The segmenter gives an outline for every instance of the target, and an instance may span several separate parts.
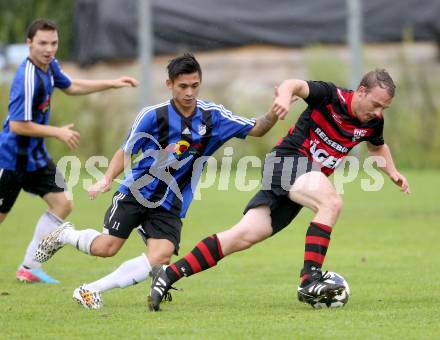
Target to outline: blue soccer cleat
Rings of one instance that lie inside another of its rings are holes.
[[[16,277],[18,281],[26,283],[42,283],[57,284],[60,282],[51,277],[41,269],[39,268],[27,268],[22,266],[16,273]]]

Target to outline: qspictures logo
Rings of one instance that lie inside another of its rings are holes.
[[[262,187],[261,179],[256,179],[255,174],[262,170],[264,163],[262,159],[254,155],[247,155],[233,161],[234,149],[231,147],[224,147],[222,156],[217,157],[196,155],[201,146],[180,141],[163,148],[155,138],[147,133],[138,133],[124,149],[127,156],[132,154],[134,146],[137,142],[151,141],[151,147],[136,155],[124,167],[124,180],[115,179],[114,181],[128,187],[135,198],[144,206],[154,208],[160,206],[169,194],[173,193],[178,199],[183,200],[182,191],[172,174],[181,169],[188,175],[188,183],[194,200],[202,200],[202,190],[216,186],[218,191],[228,191],[234,186],[236,190],[243,192],[254,191]],[[349,155],[337,160],[339,165],[331,178],[338,194],[344,194],[344,185],[352,182],[361,176],[360,184],[363,191],[379,191],[384,185],[384,176],[374,166],[384,167],[386,162],[383,157],[372,156],[365,158],[362,162],[357,157]],[[75,156],[64,156],[57,162],[57,167],[62,175],[55,179],[58,187],[65,187],[66,183],[69,189],[66,193],[68,199],[73,199],[72,188],[81,183],[85,191],[104,176],[105,169],[109,166],[109,159],[103,156],[93,156],[86,160],[84,167],[85,171],[81,171],[83,167],[81,160]],[[166,189],[164,195],[157,201],[148,200],[142,193],[143,189],[155,181],[163,183]],[[330,161],[316,145],[313,158],[321,166]],[[287,168],[283,170],[283,177],[290,178],[288,172],[292,170],[289,162],[285,162]],[[140,162],[147,165],[144,170],[136,168]],[[303,165],[300,161],[297,165],[299,174]],[[275,158],[272,163],[280,162]],[[267,164],[263,171],[267,171]],[[86,176],[79,175],[86,172]],[[132,174],[135,168],[136,175]],[[328,139],[327,143],[333,144]]]

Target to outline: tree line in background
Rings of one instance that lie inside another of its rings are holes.
[[[386,143],[390,145],[397,165],[402,168],[431,169],[440,169],[440,112],[439,101],[435,94],[440,93],[440,68],[427,68],[423,65],[411,62],[402,55],[401,59],[396,61],[399,68],[396,96],[390,108],[385,111],[385,129],[384,134]],[[102,155],[110,159],[113,154],[123,141],[137,113],[136,103],[128,104],[122,100],[118,93],[104,93],[99,96],[69,97],[59,91],[55,91],[52,103],[52,111],[51,124],[58,126],[74,122],[75,129],[81,132],[81,143],[79,149],[70,152],[63,143],[51,138],[47,139],[48,148],[56,161],[65,155],[74,155],[80,158],[84,164],[85,160],[94,155]],[[253,92],[250,96],[238,96],[232,83],[215,88],[204,88],[202,97],[223,104],[237,114],[263,113],[269,106],[272,99],[271,89]],[[278,123],[264,138],[258,139],[250,138],[246,141],[232,141],[227,144],[234,147],[234,156],[236,160],[246,155],[255,155],[261,158],[274,146],[280,136],[284,136],[305,107],[304,101],[299,101],[292,109],[288,119]],[[324,49],[320,51],[310,51],[307,60],[307,72],[310,79],[330,80],[341,86],[348,86],[349,67],[334,56],[329,56]],[[2,84],[0,88],[0,121],[4,119],[7,113],[9,90],[8,84]],[[361,148],[360,153],[361,158],[367,155],[365,148]],[[217,155],[218,159],[224,155],[221,149]]]
[[[0,48],[4,45],[15,43],[25,43],[26,27],[37,18],[48,18],[54,20],[58,25],[60,33],[60,43],[57,56],[61,59],[69,59],[71,55],[73,43],[73,12],[74,0],[69,0],[0,0]]]

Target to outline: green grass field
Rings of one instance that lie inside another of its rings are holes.
[[[145,247],[135,233],[116,257],[107,259],[89,257],[71,248],[62,249],[46,266],[47,271],[63,283],[56,285],[24,285],[15,281],[15,271],[21,260],[37,219],[45,207],[39,199],[23,193],[7,220],[1,225],[0,250],[0,338],[54,339],[69,338],[111,339],[124,338],[153,338],[244,339],[248,338],[303,339],[333,338],[342,339],[440,339],[439,311],[440,307],[440,258],[438,251],[440,236],[440,214],[439,201],[440,175],[435,172],[407,171],[406,175],[412,185],[413,194],[407,197],[388,181],[380,192],[361,192],[359,180],[345,187],[343,212],[333,234],[324,268],[341,273],[349,282],[352,294],[345,309],[315,310],[296,301],[296,287],[302,262],[305,231],[312,214],[305,209],[289,227],[271,239],[245,252],[233,255],[221,261],[217,267],[197,276],[182,280],[177,285],[184,290],[174,294],[174,301],[163,305],[163,312],[149,313],[146,303],[149,281],[126,289],[115,290],[104,294],[104,309],[89,312],[71,300],[72,291],[83,282],[90,282],[109,273],[125,260],[139,255]],[[227,228],[241,217],[241,210],[253,193],[239,192],[231,187],[229,191],[218,191],[215,187],[202,191],[202,200],[194,202],[184,223],[181,247],[181,255],[193,248],[194,244],[207,235]],[[85,191],[78,187],[75,191],[75,209],[70,218],[79,228],[90,227],[100,230],[104,213],[111,200],[111,194],[107,194],[92,202],[86,199]]]

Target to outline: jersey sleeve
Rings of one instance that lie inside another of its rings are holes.
[[[336,88],[334,84],[321,81],[307,81],[309,88],[309,96],[305,100],[306,104],[313,106],[317,106],[328,103],[332,102]]]
[[[130,155],[134,155],[138,153],[141,148],[151,142],[154,138],[151,134],[153,122],[153,118],[154,114],[149,111],[142,110],[138,115],[124,142],[121,146],[125,153]]]
[[[12,121],[32,121],[32,109],[35,85],[34,67],[31,63],[27,63],[25,68],[18,70],[11,86],[9,104],[9,119]],[[21,72],[24,69],[26,72]]]
[[[374,145],[379,146],[385,144],[383,136],[383,133],[384,121],[382,117],[375,127],[369,139],[369,142]]]
[[[219,135],[223,141],[225,141],[235,137],[243,139],[248,135],[251,129],[255,126],[256,122],[256,118],[247,118],[236,115],[222,106],[223,105],[217,105],[218,119],[219,119],[218,130]]]
[[[61,67],[56,59],[54,59],[51,63],[52,72],[53,72],[54,83],[54,87],[61,88],[59,89],[64,89],[70,87],[72,83],[72,81],[70,77],[62,71]]]

